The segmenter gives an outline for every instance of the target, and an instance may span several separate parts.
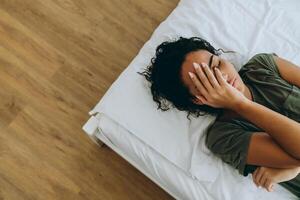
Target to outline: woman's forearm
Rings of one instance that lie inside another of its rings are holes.
[[[299,123],[264,106],[248,99],[245,100],[238,105],[234,111],[262,129],[272,137],[284,150],[296,159],[300,159],[300,125]]]

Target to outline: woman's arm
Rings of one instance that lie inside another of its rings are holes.
[[[264,132],[254,132],[251,136],[246,157],[246,163],[249,165],[263,166],[267,167],[280,168],[291,168],[300,167],[300,160],[295,158],[289,154],[282,148],[281,148],[275,140],[268,134]]]
[[[245,98],[235,107],[234,111],[242,116],[262,129],[272,137],[284,150],[296,159],[300,159],[300,124],[297,122],[266,107],[250,100]]]

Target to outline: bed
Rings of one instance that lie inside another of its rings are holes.
[[[262,52],[274,52],[278,55],[299,64],[300,60],[299,52],[300,48],[300,22],[296,20],[300,15],[297,10],[300,6],[300,2],[295,0],[285,1],[255,0],[251,1],[233,0],[181,0],[173,11],[156,29],[150,38],[141,49],[138,54],[110,87],[104,95],[89,113],[90,119],[84,124],[83,129],[92,140],[98,144],[104,143],[125,159],[176,199],[247,199],[255,199],[259,200],[272,198],[274,200],[285,199],[297,199],[297,197],[281,186],[277,184],[274,192],[269,193],[265,189],[255,187],[251,175],[244,177],[238,174],[237,170],[222,161],[208,150],[204,143],[206,130],[214,121],[216,117],[208,115],[197,118],[191,116],[191,121],[187,120],[185,112],[174,109],[164,112],[157,110],[157,106],[152,98],[147,81],[137,73],[143,70],[149,63],[155,52],[155,48],[163,41],[175,39],[180,36],[187,37],[197,36],[208,40],[215,47],[238,52],[227,57],[235,66],[237,70],[254,54]]]

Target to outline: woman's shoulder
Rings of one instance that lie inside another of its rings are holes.
[[[258,59],[258,60],[267,58],[271,56],[279,56],[275,53],[273,52],[271,53],[263,52],[261,53],[257,53],[252,56],[249,60],[253,60]]]
[[[275,53],[258,53],[254,55],[244,64],[239,72],[240,75],[242,76],[244,73],[249,72],[258,72],[261,74],[267,74],[273,76],[280,76],[280,75],[277,64],[276,63],[274,59],[274,56],[279,56]]]

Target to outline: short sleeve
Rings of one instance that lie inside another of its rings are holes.
[[[215,155],[222,159],[225,163],[229,164],[233,167],[238,170],[241,175],[247,176],[249,172],[253,172],[257,166],[251,165],[247,165],[246,162],[248,153],[248,149],[250,141],[253,131],[246,130],[245,127],[241,126],[240,124],[233,121],[227,122],[219,121],[215,121],[215,123],[209,128],[207,133],[206,142],[207,148],[211,150]]]
[[[270,74],[278,76],[280,76],[280,74],[276,63],[273,56],[277,56],[277,54],[273,53],[260,53],[255,55],[243,66],[248,69],[253,69],[257,70],[259,68],[267,70]]]

